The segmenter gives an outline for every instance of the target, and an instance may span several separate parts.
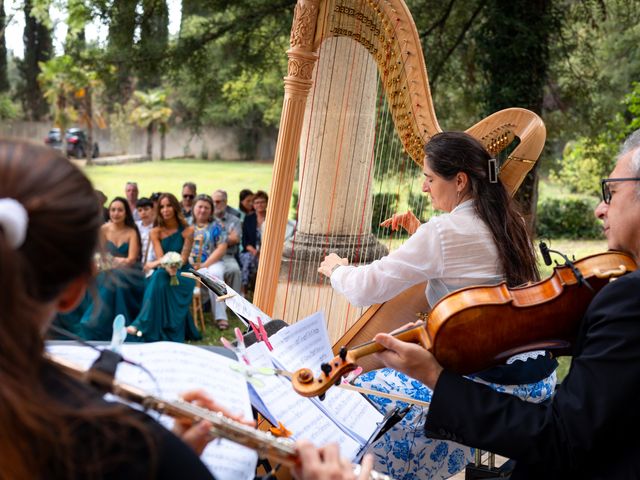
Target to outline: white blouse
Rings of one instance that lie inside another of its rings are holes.
[[[473,285],[496,284],[504,280],[504,273],[499,263],[498,252],[489,228],[476,214],[472,199],[457,206],[452,212],[434,217],[424,224],[400,247],[385,257],[363,266],[342,266],[334,270],[330,278],[332,287],[347,298],[353,305],[364,306],[385,302],[415,284],[428,280],[425,294],[432,308],[438,300],[454,290]]]

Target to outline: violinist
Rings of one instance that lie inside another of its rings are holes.
[[[539,404],[525,402],[513,396],[504,394],[443,369],[428,351],[415,345],[400,341],[386,334],[378,334],[375,340],[387,349],[377,356],[386,365],[403,372],[433,389],[433,396],[425,427],[427,432],[446,438],[457,438],[462,443],[497,453],[515,460],[516,466],[511,479],[635,479],[640,478],[640,436],[636,435],[640,427],[640,410],[637,405],[640,391],[640,271],[635,271],[608,284],[593,298],[582,320],[573,350],[571,369],[550,402]],[[595,215],[602,220],[609,248],[626,252],[640,263],[640,129],[629,137],[622,148],[610,178],[602,180],[602,200],[595,210]]]
[[[55,150],[23,142],[2,140],[0,145],[0,312],[0,478],[16,480],[49,479],[212,479],[211,475],[197,455],[211,439],[207,422],[177,426],[183,441],[146,415],[119,403],[106,401],[98,391],[69,377],[45,358],[43,335],[55,314],[72,310],[83,296],[93,272],[93,256],[103,219],[90,182],[75,166]],[[302,478],[324,479],[330,477],[317,474],[319,464],[338,479],[354,479],[355,475],[346,471],[335,447],[317,449],[303,443],[299,449],[303,462],[298,471]],[[191,392],[184,397],[213,410],[222,410],[202,393]],[[368,478],[369,467],[365,467],[359,479]]]
[[[426,297],[432,307],[443,297],[455,290],[472,285],[491,285],[506,281],[510,287],[539,279],[533,247],[522,218],[497,174],[496,162],[476,139],[463,132],[444,132],[433,136],[425,147],[423,192],[429,195],[434,208],[446,213],[433,217],[423,225],[411,212],[395,215],[381,224],[396,229],[401,226],[412,236],[394,252],[370,264],[356,267],[334,254],[327,256],[318,271],[330,277],[332,287],[355,305],[368,305],[389,300],[408,288],[427,280]],[[462,469],[473,458],[471,448],[451,443],[437,442],[425,436],[423,426],[426,410],[414,405],[412,412],[373,446],[377,470],[403,472],[424,479],[450,475]],[[506,364],[477,374],[476,379],[503,391],[519,395],[531,401],[543,401],[554,391],[556,362],[542,352],[529,352],[508,360]],[[355,381],[359,385],[428,401],[432,391],[397,371],[389,368],[366,373]],[[385,399],[374,396],[373,400],[385,413],[396,405]],[[427,469],[423,464],[423,458],[433,459]]]

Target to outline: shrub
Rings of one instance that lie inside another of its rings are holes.
[[[537,235],[541,238],[598,239],[603,237],[601,224],[599,220],[595,218],[593,211],[596,201],[595,199],[575,198],[551,198],[543,201],[538,205],[537,224]]]
[[[613,142],[605,142],[600,139],[593,141],[586,138],[582,138],[574,142],[569,142],[563,151],[562,164],[559,170],[551,172],[551,179],[567,187],[572,193],[593,194],[599,194],[600,179],[608,176],[617,155],[617,144]]]
[[[378,193],[373,195],[373,202],[372,223],[371,225],[373,234],[377,236],[385,235],[389,235],[389,229],[383,228],[379,226],[379,223],[396,211],[399,199],[399,195],[394,193]]]

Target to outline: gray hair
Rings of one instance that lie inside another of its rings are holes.
[[[223,198],[226,203],[228,200],[228,196],[226,191],[221,189],[218,189],[213,192],[213,195],[218,194],[220,194]]]
[[[188,188],[194,192],[197,192],[196,184],[193,182],[185,182],[182,187],[184,190],[184,188]]]
[[[628,136],[621,148],[618,160],[631,151],[635,151],[632,155],[630,163],[631,173],[632,177],[640,177],[640,128]],[[637,195],[640,199],[640,185],[636,190]],[[639,186],[640,182],[638,182]]]

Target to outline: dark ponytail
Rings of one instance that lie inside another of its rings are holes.
[[[470,192],[478,216],[485,222],[492,234],[509,287],[540,279],[533,247],[523,219],[501,181],[491,183],[490,172],[490,155],[476,139],[463,132],[444,132],[433,136],[425,147],[426,159],[430,168],[437,174],[450,181],[458,172],[465,172],[469,179]]]
[[[28,219],[25,240],[20,246],[13,246],[7,241],[9,225],[0,225],[0,360],[0,477],[20,480],[38,478],[83,478],[100,477],[111,463],[124,460],[115,448],[121,441],[120,434],[133,433],[136,439],[149,446],[149,454],[154,455],[153,443],[140,420],[128,414],[123,407],[89,406],[81,403],[88,393],[83,386],[61,380],[77,405],[72,405],[60,398],[59,385],[55,389],[46,383],[47,374],[52,368],[43,356],[44,346],[42,336],[55,310],[54,300],[74,280],[91,275],[93,258],[100,226],[103,222],[102,211],[90,182],[75,166],[54,149],[29,143],[0,139],[0,198],[14,199],[27,211]],[[78,437],[81,431],[93,434],[90,439]],[[78,461],[79,451],[91,455]]]

